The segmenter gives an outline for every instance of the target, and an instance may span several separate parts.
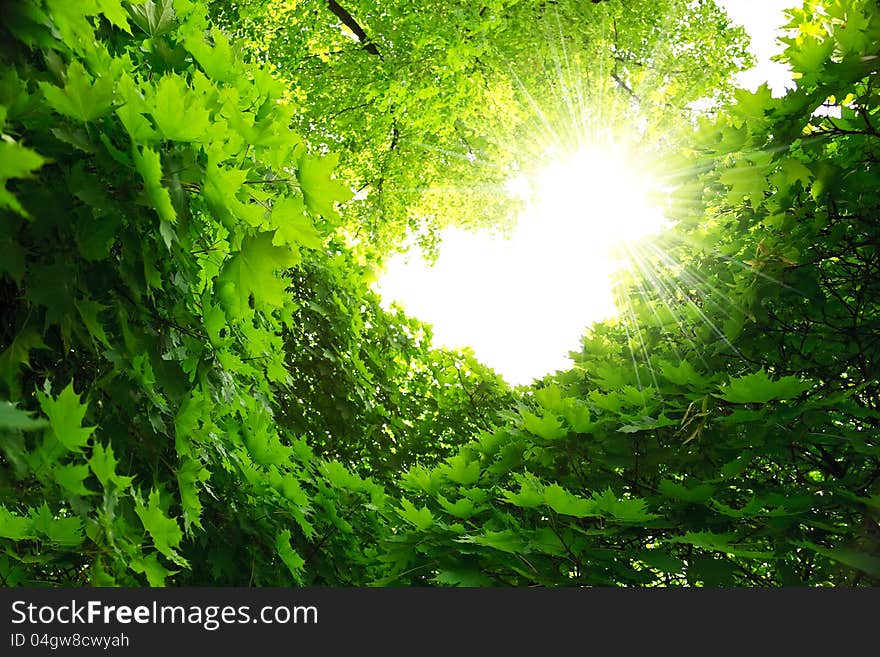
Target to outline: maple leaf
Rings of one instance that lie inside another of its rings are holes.
[[[303,151],[298,159],[297,178],[301,186],[306,205],[311,212],[328,220],[336,220],[340,216],[334,206],[336,202],[344,202],[352,198],[353,194],[346,184],[331,178],[332,172],[336,166],[339,158],[338,154],[333,154],[322,157],[313,157]]]
[[[401,498],[401,504],[402,508],[398,510],[398,514],[405,520],[413,525],[421,531],[425,531],[433,525],[434,521],[433,515],[427,507],[423,507],[418,510],[410,501],[405,498]]]
[[[64,87],[60,88],[45,82],[40,82],[39,85],[49,105],[57,112],[83,122],[88,122],[100,117],[108,111],[112,105],[114,94],[114,83],[109,77],[100,77],[93,82],[83,66],[79,61],[75,60],[68,66]]]
[[[96,443],[93,448],[91,456],[88,461],[90,468],[103,486],[107,488],[110,482],[114,482],[121,488],[127,488],[131,483],[133,479],[132,477],[118,475],[115,470],[118,463],[113,452],[112,445],[108,444],[106,448],[99,443]]]
[[[284,530],[276,536],[275,546],[277,551],[283,562],[287,567],[293,577],[300,582],[302,581],[302,571],[305,561],[290,545],[291,534],[290,530]]]
[[[176,551],[183,537],[183,533],[176,520],[167,516],[160,507],[160,498],[159,491],[153,488],[145,505],[139,494],[135,496],[136,505],[135,510],[145,529],[150,535],[157,550],[172,561],[186,567],[186,562]]]
[[[313,249],[320,249],[323,245],[323,236],[315,227],[305,211],[304,200],[302,196],[294,196],[292,197],[285,197],[275,202],[271,215],[271,226],[276,229],[272,243],[278,246],[285,244],[292,246],[300,245]]]
[[[43,411],[48,418],[52,432],[59,441],[63,445],[70,451],[79,452],[86,444],[96,427],[81,427],[87,408],[86,404],[80,404],[80,398],[74,391],[72,380],[55,399],[37,390],[36,396]]]
[[[133,572],[146,575],[148,584],[153,587],[162,587],[166,586],[166,578],[178,572],[169,570],[160,563],[157,553],[152,553],[142,558],[135,558],[131,560],[130,567]]]
[[[597,505],[595,501],[582,498],[571,493],[557,484],[548,485],[544,490],[544,500],[547,505],[557,513],[561,514],[570,515],[579,518],[597,515]]]
[[[757,372],[736,378],[731,377],[728,385],[721,388],[722,393],[715,396],[732,403],[765,403],[772,400],[790,399],[811,388],[811,383],[803,381],[795,376],[786,376],[773,380],[767,374],[763,368]]]
[[[546,415],[541,417],[524,410],[521,413],[523,425],[529,432],[546,440],[556,440],[565,436],[569,433],[563,426],[561,422],[553,415]]]
[[[26,148],[15,142],[0,141],[0,208],[8,208],[27,218],[30,216],[10,191],[6,189],[6,184],[9,179],[30,177],[32,173],[44,165],[47,160],[34,151]]]
[[[210,126],[210,116],[197,93],[188,87],[184,78],[178,75],[170,74],[162,77],[157,85],[151,111],[154,121],[165,139],[183,142],[197,141]]]
[[[273,246],[273,233],[264,232],[252,237],[245,238],[239,251],[226,262],[220,272],[218,279],[218,291],[221,303],[229,316],[242,316],[248,307],[252,295],[256,307],[278,308],[283,305],[287,282],[275,274],[277,270],[292,266],[299,261],[299,254],[287,247]]]
[[[172,226],[177,219],[168,190],[162,184],[162,169],[160,156],[157,152],[146,146],[141,150],[134,146],[133,153],[135,165],[144,182],[147,195],[150,200],[160,219],[160,231],[167,248],[171,249],[171,244],[175,236]]]

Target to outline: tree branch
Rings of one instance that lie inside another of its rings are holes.
[[[355,35],[364,49],[369,53],[380,58],[382,57],[380,52],[374,43],[372,43],[365,31],[349,12],[334,0],[328,0],[328,7],[332,13],[336,15],[344,25],[350,29]]]

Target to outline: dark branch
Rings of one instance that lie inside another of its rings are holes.
[[[377,47],[371,41],[365,31],[349,12],[334,0],[328,0],[328,8],[340,19],[342,23],[352,31],[358,39],[364,49],[369,53],[381,58],[381,55]]]
[[[628,86],[626,82],[615,73],[611,73],[611,76],[618,85],[635,100],[640,103],[642,102],[640,97]]]

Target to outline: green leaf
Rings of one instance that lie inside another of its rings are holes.
[[[162,185],[162,169],[160,156],[157,152],[146,146],[141,150],[135,146],[133,150],[133,157],[137,171],[139,172],[144,182],[147,195],[153,207],[156,211],[160,219],[160,230],[164,225],[169,228],[161,231],[166,247],[171,248],[173,232],[169,233],[170,226],[178,221],[168,190]]]
[[[689,488],[681,484],[668,479],[664,479],[658,484],[658,489],[661,494],[669,498],[682,500],[696,504],[701,504],[707,501],[715,493],[715,488],[711,484],[705,483]]]
[[[709,379],[697,371],[690,362],[686,360],[682,360],[677,365],[669,361],[660,361],[658,370],[661,375],[669,381],[676,385],[702,390]]]
[[[144,528],[150,535],[154,545],[158,551],[173,562],[185,567],[187,563],[176,551],[183,537],[183,533],[176,520],[167,516],[160,507],[160,500],[159,491],[154,488],[150,493],[146,506],[138,493],[135,497],[135,510],[142,523]]]
[[[275,274],[277,270],[292,266],[298,262],[298,254],[287,247],[277,247],[272,244],[273,233],[261,233],[256,236],[245,238],[240,251],[231,257],[223,266],[218,277],[218,289],[221,304],[229,317],[243,316],[249,306],[249,300],[252,295],[256,308],[280,308],[284,302],[287,280]],[[225,287],[229,293],[221,291]]]
[[[85,325],[91,336],[107,347],[111,346],[103,327],[98,317],[99,313],[107,307],[95,301],[88,299],[82,299],[74,302],[74,303]]]
[[[189,532],[191,526],[202,528],[201,520],[202,506],[199,496],[199,486],[210,478],[210,472],[197,460],[187,457],[178,468],[177,477],[185,529]]]
[[[748,403],[765,403],[772,400],[790,399],[811,388],[811,383],[800,380],[797,376],[784,376],[773,381],[762,368],[760,371],[737,378],[730,377],[729,385],[721,388],[722,393],[716,396],[729,402],[741,404]]]
[[[649,566],[666,573],[674,574],[683,572],[685,568],[685,564],[682,560],[659,549],[637,550],[635,557]]]
[[[474,483],[479,479],[480,469],[480,465],[478,461],[472,460],[464,453],[460,453],[447,459],[448,469],[444,470],[444,474],[452,481],[463,486],[467,486]]]
[[[748,160],[740,160],[736,165],[721,172],[718,178],[720,182],[728,187],[727,201],[732,205],[738,205],[744,197],[749,199],[754,209],[764,200],[764,193],[769,185],[763,168]]]
[[[234,81],[237,73],[234,56],[229,41],[220,29],[215,27],[211,29],[212,47],[208,45],[200,33],[185,36],[184,44],[210,78],[222,81]]]
[[[157,553],[152,553],[142,558],[135,558],[129,563],[132,571],[146,576],[148,584],[152,587],[166,587],[166,578],[176,573],[179,571],[171,571],[164,567],[159,560]]]
[[[0,401],[0,430],[31,431],[48,426],[48,421],[43,418],[33,417],[34,413],[24,410],[18,409],[15,404],[7,401]]]
[[[151,111],[154,121],[165,139],[182,142],[196,141],[203,136],[210,124],[210,115],[198,94],[188,87],[184,78],[174,73],[162,77],[157,85]]]
[[[426,507],[417,510],[412,503],[405,498],[401,498],[401,504],[402,508],[397,510],[398,514],[405,520],[413,525],[418,529],[422,531],[428,530],[434,523],[434,517],[430,510]]]
[[[118,27],[129,34],[131,34],[131,31],[128,20],[128,15],[123,6],[120,0],[96,0],[101,11],[110,23]]]
[[[302,582],[303,566],[305,565],[305,561],[290,545],[291,534],[290,530],[284,530],[277,535],[275,543],[276,550],[291,574],[297,582]]]
[[[90,473],[88,465],[83,464],[81,465],[57,465],[53,470],[53,474],[55,481],[65,489],[75,495],[84,496],[93,495],[94,491],[87,489],[84,484],[84,480],[88,477]]]
[[[793,542],[792,544],[809,549],[827,558],[855,569],[865,572],[874,577],[880,578],[880,557],[862,552],[851,548],[843,547],[827,548],[808,541]]]
[[[109,487],[110,482],[114,482],[118,486],[123,489],[128,487],[131,483],[133,478],[116,474],[116,470],[117,461],[114,455],[112,447],[109,443],[105,449],[102,444],[96,442],[93,448],[91,456],[88,461],[90,468],[105,489]]]
[[[514,473],[514,477],[520,484],[520,489],[519,493],[514,493],[510,491],[502,491],[504,496],[510,503],[523,508],[534,508],[543,504],[545,499],[544,491],[539,481],[533,476],[528,473],[520,474]]]
[[[25,217],[29,217],[28,213],[20,204],[12,193],[6,189],[6,184],[9,179],[30,177],[32,173],[43,166],[48,161],[33,150],[23,147],[20,143],[0,140],[0,208],[8,208]]]
[[[146,0],[142,2],[133,2],[128,6],[128,10],[134,23],[147,35],[152,38],[171,32],[176,27],[176,18],[173,6],[173,0]]]
[[[458,540],[459,542],[476,544],[488,547],[504,552],[515,554],[524,554],[529,551],[526,541],[519,531],[509,530],[489,531],[482,535],[468,536]]]
[[[531,433],[547,440],[556,440],[567,436],[568,432],[556,416],[552,415],[538,416],[526,410],[520,412],[523,422],[523,426]]]
[[[45,501],[40,508],[31,511],[31,516],[33,529],[47,537],[50,541],[66,547],[74,547],[81,544],[84,539],[82,531],[82,521],[77,517],[54,517]]]
[[[610,487],[600,494],[594,492],[591,501],[595,503],[596,510],[621,522],[642,522],[660,517],[655,514],[647,512],[645,500],[636,498],[617,498]]]
[[[451,503],[448,499],[440,494],[437,499],[442,507],[450,514],[460,519],[466,520],[475,515],[479,510],[476,506],[473,501],[465,497],[458,499],[455,503]]]
[[[339,158],[338,154],[332,154],[322,157],[313,157],[303,151],[298,160],[297,177],[300,183],[308,210],[331,221],[337,219],[339,215],[334,206],[336,202],[344,202],[352,198],[353,194],[346,184],[331,178],[332,172],[335,168]]]
[[[731,542],[736,536],[732,533],[716,533],[709,531],[702,531],[698,532],[688,532],[683,535],[665,539],[670,543],[684,543],[707,550],[721,552],[747,558],[764,559],[773,557],[773,553],[745,548]]]
[[[323,245],[323,237],[306,214],[302,196],[287,196],[276,201],[273,207],[270,221],[272,227],[276,229],[272,243],[279,246],[285,244],[292,246],[300,245],[313,249],[321,249]]]
[[[572,403],[566,404],[562,411],[562,415],[573,431],[577,433],[591,433],[595,428],[597,423],[592,421],[589,409],[586,405],[575,400],[571,400]]]
[[[25,540],[33,538],[32,525],[32,519],[27,517],[20,516],[11,512],[4,506],[0,504],[0,537],[15,540]]]
[[[545,487],[544,492],[544,500],[547,505],[557,513],[568,515],[579,518],[594,516],[598,515],[599,510],[596,503],[592,500],[582,498],[564,489],[556,483]]]
[[[475,587],[490,586],[494,583],[490,578],[477,569],[452,567],[440,571],[434,576],[434,581],[442,585],[466,587]]]
[[[30,352],[35,349],[48,349],[47,345],[43,342],[42,335],[32,328],[25,328],[14,337],[9,347],[0,354],[0,376],[10,389],[14,388],[14,383],[22,365],[29,367]]]
[[[39,391],[35,394],[44,413],[48,418],[53,433],[60,443],[70,451],[79,452],[87,443],[96,427],[80,427],[88,407],[84,404],[80,404],[80,398],[74,391],[72,380],[65,389],[54,399]]]
[[[108,112],[112,104],[114,95],[114,87],[113,80],[108,77],[100,77],[92,83],[90,76],[79,61],[75,60],[68,65],[64,87],[60,88],[45,82],[40,82],[39,85],[49,105],[57,112],[83,122],[93,121]]]

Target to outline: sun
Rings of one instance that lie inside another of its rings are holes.
[[[435,344],[456,348],[472,347],[477,357],[514,384],[525,384],[548,373],[571,366],[567,353],[578,348],[583,332],[591,323],[618,315],[612,292],[613,278],[626,261],[627,244],[661,230],[665,221],[662,208],[657,201],[659,188],[636,160],[612,144],[586,146],[553,158],[530,177],[512,176],[506,192],[522,197],[526,205],[510,238],[485,233],[446,228],[436,264],[429,266],[416,254],[392,258],[377,286],[385,304],[398,301],[408,313],[433,325]]]
[[[606,248],[637,240],[661,230],[666,221],[661,208],[654,197],[660,189],[643,169],[635,164],[633,156],[622,155],[622,148],[610,145],[604,147],[588,146],[553,161],[536,176],[537,196],[536,219],[548,229],[565,231],[567,240],[591,243],[594,247]]]

